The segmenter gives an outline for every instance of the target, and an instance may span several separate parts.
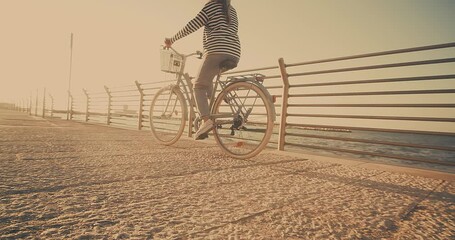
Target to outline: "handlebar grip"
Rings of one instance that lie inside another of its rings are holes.
[[[199,59],[202,59],[203,55],[203,53],[202,52],[198,50],[197,52],[196,50],[196,54],[197,54]]]

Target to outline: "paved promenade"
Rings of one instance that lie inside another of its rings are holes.
[[[285,154],[269,150],[250,160],[236,160],[223,155],[216,145],[208,142],[183,139],[174,146],[161,146],[154,141],[147,131],[126,130],[69,121],[32,117],[27,114],[0,109],[0,239],[455,239],[455,188],[453,175],[384,167],[357,161],[347,161],[301,154]]]

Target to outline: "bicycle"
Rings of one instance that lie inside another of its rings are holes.
[[[212,132],[216,142],[225,153],[234,158],[245,159],[255,156],[265,148],[271,137],[276,116],[272,97],[262,84],[265,76],[260,74],[252,74],[227,77],[226,80],[221,80],[222,73],[235,67],[236,64],[230,61],[226,61],[220,64],[220,71],[215,79],[211,97],[208,99],[211,112],[210,118],[215,122]],[[162,48],[161,53],[161,63],[162,71],[176,74],[176,82],[157,91],[152,100],[149,113],[151,131],[154,138],[163,144],[170,145],[178,141],[184,132],[186,122],[188,122],[188,136],[191,137],[194,131],[198,130],[202,120],[198,113],[192,87],[191,78],[188,73],[184,73],[185,64],[187,59],[192,56],[197,56],[200,60],[203,54],[198,51],[187,55],[181,54],[172,48]]]

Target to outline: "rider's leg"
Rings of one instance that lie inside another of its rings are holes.
[[[201,116],[205,121],[209,119],[210,111],[208,101],[212,94],[213,89],[213,80],[215,76],[219,73],[219,66],[221,62],[227,59],[232,59],[234,62],[239,60],[235,57],[230,55],[224,54],[211,54],[205,56],[197,77],[194,84],[194,92],[198,109]]]
[[[204,122],[200,129],[195,133],[195,138],[198,139],[200,135],[210,130],[214,126],[207,126],[212,122],[208,122],[210,116],[210,112],[208,100],[211,96],[213,89],[213,81],[214,77],[218,74],[220,69],[219,66],[221,62],[227,59],[231,59],[234,61],[238,61],[238,58],[225,54],[211,54],[205,56],[197,77],[194,84],[194,93],[199,113]]]

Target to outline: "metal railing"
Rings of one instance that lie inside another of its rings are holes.
[[[281,150],[297,151],[302,150],[375,158],[381,158],[410,161],[412,163],[435,163],[442,166],[455,166],[455,43],[442,44],[320,60],[288,64],[280,58],[277,66],[266,67],[230,72],[224,76],[258,73],[265,75],[264,85],[274,97],[276,110],[279,119],[269,145]],[[153,94],[162,87],[175,81],[167,80],[158,82],[140,83],[136,81],[134,85],[118,87],[104,87],[104,91],[91,92],[84,89],[83,93],[76,95],[70,94],[70,119],[104,124],[122,127],[134,127],[140,130],[148,127],[148,113]],[[26,106],[28,112],[32,114],[33,98],[22,100],[22,110]],[[50,111],[42,110],[44,115],[67,114],[64,110],[56,110],[52,107]],[[42,100],[44,109],[53,105],[53,98],[52,103],[46,104],[46,99]],[[34,108],[37,116],[38,97]],[[440,140],[428,141],[429,137]]]
[[[283,150],[287,147],[299,147],[368,156],[455,166],[455,147],[451,141],[455,140],[455,86],[454,82],[455,76],[455,43],[413,48],[291,64],[285,64],[283,59],[280,59],[280,67],[284,83],[285,95],[281,120],[279,149]],[[419,153],[413,154],[416,149],[442,152],[441,156],[449,155],[451,159],[434,159],[428,156],[424,157]],[[448,140],[442,145],[425,144],[424,138],[431,136],[447,136]],[[383,140],[388,138],[395,138],[395,140]]]
[[[110,125],[118,127],[129,128],[134,127],[140,130],[148,127],[148,109],[154,93],[163,86],[172,82],[171,80],[153,83],[140,83],[137,81],[132,85],[113,87],[104,86],[104,91],[91,91],[84,89],[79,94],[69,93],[70,102],[68,112],[69,120],[73,120]],[[58,115],[62,118],[67,114],[67,110],[58,110],[52,109],[53,114]]]

